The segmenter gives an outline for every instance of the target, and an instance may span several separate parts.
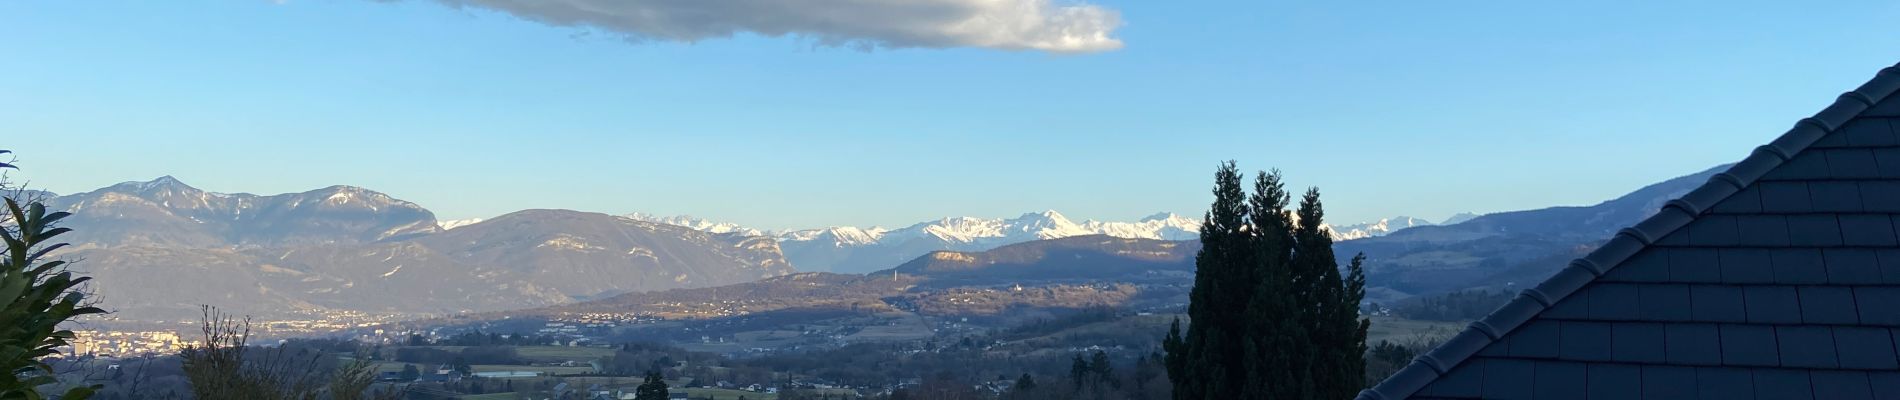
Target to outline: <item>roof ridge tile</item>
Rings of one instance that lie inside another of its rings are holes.
[[[1569,265],[1571,268],[1580,267],[1586,270],[1593,275],[1599,277],[1608,272],[1607,268],[1605,268],[1585,258],[1573,259]]]

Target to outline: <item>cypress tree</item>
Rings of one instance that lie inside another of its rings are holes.
[[[1354,258],[1343,278],[1333,252],[1330,234],[1323,225],[1324,211],[1317,188],[1304,193],[1296,210],[1288,210],[1292,200],[1278,171],[1257,174],[1251,197],[1240,187],[1241,177],[1231,161],[1222,164],[1216,174],[1215,199],[1204,220],[1201,233],[1202,248],[1196,257],[1196,275],[1188,312],[1191,324],[1184,333],[1177,318],[1163,342],[1164,360],[1177,400],[1242,398],[1253,399],[1350,399],[1363,382],[1365,337],[1370,322],[1357,316],[1364,293],[1363,255]]]
[[[1181,371],[1171,371],[1170,379],[1175,382],[1175,399],[1239,398],[1247,370],[1241,352],[1245,324],[1232,317],[1244,311],[1257,278],[1249,269],[1252,257],[1247,205],[1241,176],[1232,160],[1221,164],[1215,175],[1214,201],[1205,215],[1200,234],[1202,247],[1197,255],[1195,286],[1190,292],[1189,319],[1192,323],[1185,336],[1177,346],[1185,356],[1178,365]]]
[[[1314,350],[1310,343],[1310,333],[1301,322],[1299,309],[1303,303],[1299,295],[1302,272],[1296,262],[1298,237],[1293,215],[1288,209],[1291,197],[1286,189],[1279,171],[1257,174],[1253,196],[1249,200],[1253,225],[1257,228],[1250,241],[1251,249],[1257,258],[1251,267],[1258,278],[1252,287],[1253,296],[1243,315],[1247,326],[1245,355],[1249,380],[1242,398],[1285,399],[1310,397],[1312,390],[1311,371],[1306,367]]]
[[[1080,391],[1089,377],[1090,370],[1089,365],[1083,358],[1081,354],[1077,354],[1073,357],[1070,375],[1075,391]]]

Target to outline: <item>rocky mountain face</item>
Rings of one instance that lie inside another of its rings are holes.
[[[325,244],[356,244],[413,237],[441,231],[431,212],[415,204],[358,187],[336,186],[304,192],[269,196],[205,192],[166,176],[147,182],[128,182],[81,194],[53,197],[48,203],[49,207],[75,213],[64,225],[75,229],[73,242],[106,246],[214,247],[223,246],[287,246]]]
[[[63,222],[76,231],[65,238],[75,245],[60,256],[79,261],[75,267],[98,278],[94,287],[106,307],[117,311],[120,319],[147,320],[191,317],[202,303],[261,317],[356,311],[383,313],[434,313],[510,309],[591,299],[635,291],[714,286],[749,281],[794,272],[771,237],[719,234],[603,214],[558,210],[528,210],[445,229],[426,208],[370,190],[342,185],[300,193],[267,196],[205,192],[165,176],[149,182],[130,182],[84,193],[50,198],[49,206],[76,214]]]

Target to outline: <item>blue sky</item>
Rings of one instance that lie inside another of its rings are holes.
[[[1005,216],[1052,208],[1077,218],[1132,219],[1161,210],[1199,215],[1216,162],[1234,158],[1245,170],[1281,168],[1296,186],[1320,185],[1335,223],[1404,214],[1437,219],[1462,211],[1499,211],[1601,201],[1644,185],[1739,159],[1900,57],[1900,4],[1889,2],[1570,2],[1380,1],[1358,2],[1208,1],[1188,3],[1119,0],[1054,4],[1113,13],[1112,44],[1077,52],[986,40],[988,33],[893,35],[905,20],[826,21],[842,29],[783,37],[691,31],[691,25],[562,26],[556,18],[428,1],[95,2],[0,2],[0,133],[26,169],[13,175],[62,194],[169,174],[207,190],[277,194],[339,184],[364,186],[425,205],[444,218],[486,217],[528,207],[692,215],[767,228],[900,224],[952,215]]]

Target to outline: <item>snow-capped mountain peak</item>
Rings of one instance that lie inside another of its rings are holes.
[[[1372,222],[1338,226],[1330,226],[1335,241],[1340,241],[1382,236],[1404,229],[1419,226],[1435,225],[1432,221],[1406,216],[1391,217]]]
[[[735,233],[748,236],[765,236],[764,232],[760,230],[742,226],[737,224],[724,222],[716,222],[687,215],[665,217],[637,212],[625,215],[621,217],[641,221],[679,226],[712,233]]]
[[[442,229],[448,230],[475,224],[485,220],[482,218],[472,218],[468,219],[443,220],[438,222]]]

